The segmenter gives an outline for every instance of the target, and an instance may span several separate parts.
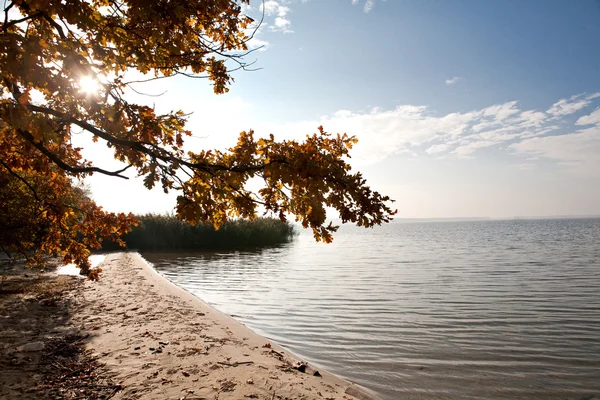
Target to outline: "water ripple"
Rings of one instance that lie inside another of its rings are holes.
[[[143,254],[167,277],[226,313],[238,315],[240,320],[256,331],[284,345],[297,354],[333,372],[371,388],[387,399],[582,399],[600,395],[600,220],[508,221],[444,223],[394,224],[371,230],[343,227],[332,245],[314,244],[310,235],[303,234],[292,243],[281,247],[250,252],[184,254]]]

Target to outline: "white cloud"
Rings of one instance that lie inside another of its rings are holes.
[[[445,82],[446,85],[453,85],[463,79],[460,77],[456,76],[450,79],[446,79]]]
[[[572,99],[566,100],[568,99],[562,99],[557,102],[549,109],[548,109],[547,113],[554,116],[563,116],[567,115],[572,114],[585,107],[589,103],[585,100],[572,101]]]
[[[353,156],[362,162],[373,163],[395,153],[428,143],[438,138],[458,136],[466,129],[468,122],[473,118],[472,114],[453,113],[440,117],[431,116],[427,115],[427,108],[423,106],[401,105],[392,110],[384,110],[374,109],[366,113],[354,113],[347,111],[340,111],[329,117],[324,117],[319,122],[332,132],[346,132],[352,135],[356,135],[359,141]]]
[[[523,133],[520,129],[510,126],[505,126],[497,129],[485,131],[478,134],[477,137],[482,139],[496,142],[500,142],[509,140],[513,139],[522,135]]]
[[[423,154],[437,157],[470,158],[475,156],[478,150],[495,146],[510,145],[517,143],[542,143],[531,140],[553,134],[565,126],[566,121],[536,110],[521,110],[516,100],[475,110],[437,115],[426,106],[401,105],[391,110],[374,108],[364,112],[355,112],[348,110],[341,110],[314,121],[306,121],[281,125],[271,125],[257,128],[257,132],[287,132],[286,138],[302,139],[306,133],[313,132],[317,126],[322,124],[328,132],[345,132],[358,138],[359,142],[352,152],[354,163],[375,163],[394,154]],[[600,110],[577,120],[582,123],[591,123],[600,117]],[[535,157],[548,158],[542,153],[520,150],[516,154],[526,154],[530,161],[535,161]],[[515,151],[517,147],[509,147]]]
[[[453,152],[458,158],[470,158],[472,153],[481,148],[490,147],[499,143],[501,141],[482,140],[480,141],[474,141],[460,146],[456,148]]]
[[[281,1],[273,0],[266,0],[261,6],[261,11],[263,11],[266,16],[270,17],[274,17],[273,23],[269,28],[273,31],[277,31],[285,33],[293,33],[291,20],[287,17],[290,12],[290,7],[283,5]]]
[[[586,96],[585,94],[575,95],[567,99],[563,98],[558,101],[551,106],[547,111],[547,113],[555,117],[559,117],[572,114],[586,107],[590,104],[593,99],[600,97],[600,93],[596,93]]]
[[[576,125],[589,125],[600,124],[600,108],[599,108],[595,110],[595,111],[588,115],[580,117],[576,122]]]
[[[277,10],[277,15],[280,17],[285,17],[290,10],[289,7],[280,5]]]
[[[490,117],[494,121],[499,122],[504,120],[514,114],[519,113],[520,110],[516,107],[518,101],[513,101],[502,104],[498,104],[483,109],[483,117]]]
[[[456,158],[472,158],[478,150],[504,144],[509,144],[549,134],[559,129],[560,124],[556,124],[557,120],[542,112],[534,110],[521,110],[516,100],[470,111],[436,115],[427,106],[401,105],[391,110],[374,108],[365,112],[355,112],[348,110],[341,110],[314,121],[306,121],[281,125],[268,125],[257,127],[257,132],[271,133],[286,132],[286,139],[302,139],[306,133],[313,132],[318,125],[323,125],[328,132],[345,132],[358,138],[359,142],[352,153],[354,162],[363,163],[375,163],[394,154],[414,153],[435,156],[450,156]]]
[[[281,17],[276,17],[274,23],[274,27],[271,27],[271,29],[279,31],[282,31],[286,33],[290,33],[294,31],[291,30],[291,21],[285,18]]]
[[[274,0],[268,0],[263,3],[262,2],[261,11],[263,11],[267,16],[271,16],[274,15],[277,11],[279,7],[279,5],[278,1]]]
[[[449,147],[449,145],[445,144],[438,144],[432,146],[427,149],[426,148],[426,153],[431,155],[432,154],[436,154],[447,151]]]
[[[537,129],[527,129],[523,130],[519,137],[523,139],[534,137],[542,136],[554,131],[555,131],[561,128],[557,125],[548,125]]]
[[[559,135],[530,138],[509,146],[518,153],[543,158],[556,160],[562,165],[568,168],[584,174],[591,174],[600,176],[600,127],[596,126],[591,128],[580,130],[573,133]]]
[[[554,130],[557,126],[548,126],[544,125],[548,118],[546,114],[533,110],[521,111],[517,106],[516,100],[506,103],[490,106],[478,111],[470,112],[474,117],[470,122],[472,123],[461,137],[446,143],[459,145],[450,153],[459,158],[470,158],[473,153],[480,149],[515,140],[542,135]]]
[[[547,119],[547,115],[545,113],[531,110],[527,111],[523,111],[518,119],[523,122],[521,125],[526,127],[533,126],[537,127],[542,125]]]

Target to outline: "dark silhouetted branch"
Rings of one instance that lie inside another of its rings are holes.
[[[91,173],[96,172],[111,176],[119,177],[125,179],[130,179],[127,177],[120,174],[132,166],[131,164],[122,169],[115,171],[109,171],[96,167],[73,167],[69,165],[60,158],[45,147],[40,142],[36,142],[32,134],[26,130],[18,129],[15,131],[29,142],[53,162],[60,168],[64,170],[75,174],[80,173]]]

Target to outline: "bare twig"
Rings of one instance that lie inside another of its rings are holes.
[[[131,89],[131,90],[140,95],[151,97],[158,97],[162,96],[168,92],[166,90],[159,94],[154,94],[144,93],[139,91],[134,88],[129,84],[126,85]]]

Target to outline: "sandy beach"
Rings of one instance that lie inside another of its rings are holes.
[[[228,316],[221,313],[161,276],[138,253],[114,253],[107,256],[100,266],[103,270],[101,282],[82,281],[74,277],[60,277],[75,288],[68,289],[57,302],[68,308],[59,313],[63,318],[53,322],[52,326],[22,334],[8,321],[18,317],[2,309],[2,329],[9,337],[2,349],[6,365],[2,365],[0,397],[21,398],[43,393],[42,369],[27,368],[27,363],[43,366],[44,357],[37,355],[50,347],[50,341],[61,335],[74,335],[82,344],[82,351],[97,368],[83,374],[95,382],[102,382],[104,393],[94,398],[156,399],[377,399],[374,395],[362,388],[302,362],[286,351]],[[78,398],[76,393],[67,397]]]

